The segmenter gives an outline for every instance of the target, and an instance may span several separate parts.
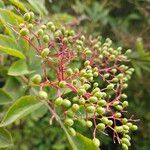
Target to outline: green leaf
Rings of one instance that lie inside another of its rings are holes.
[[[44,104],[41,101],[37,100],[35,96],[24,96],[22,97],[17,100],[16,101],[10,108],[5,115],[0,125],[0,127],[6,126],[14,122],[19,119],[20,119],[25,116],[29,114],[42,106]]]
[[[7,94],[4,90],[0,89],[0,105],[7,104],[12,102],[12,99],[9,94]]]
[[[0,8],[4,8],[5,6],[3,1],[1,0],[0,1]]]
[[[12,144],[12,139],[11,135],[6,129],[2,128],[0,128],[0,150],[2,148],[6,148],[12,146],[13,142]]]
[[[25,56],[23,55],[24,54],[19,51],[15,49],[4,47],[0,45],[0,51],[4,52],[8,54],[19,58],[23,58],[24,60]]]
[[[14,76],[18,76],[28,74],[30,73],[28,69],[27,65],[24,59],[21,59],[17,61],[12,64],[8,71],[8,75]]]
[[[17,7],[21,10],[27,12],[27,10],[23,3],[18,0],[9,0],[10,2],[11,3]]]
[[[18,80],[20,79],[15,77],[9,76],[11,77],[8,77],[4,86],[3,89],[5,92],[9,93],[9,94],[13,99],[14,100],[15,100],[24,95],[25,95],[25,93],[27,89],[27,87],[20,81],[22,80]]]

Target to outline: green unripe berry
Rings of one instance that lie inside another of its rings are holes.
[[[20,31],[20,35],[23,36],[25,36],[29,34],[29,30],[26,28],[22,28]]]
[[[123,118],[122,121],[123,124],[125,124],[129,121],[128,120],[127,118]]]
[[[73,104],[72,107],[72,111],[76,112],[76,111],[80,110],[78,109],[80,108],[78,104]]]
[[[85,103],[85,99],[84,98],[80,98],[79,100],[79,104],[84,105]]]
[[[85,41],[85,36],[83,34],[81,37],[82,42],[83,41]]]
[[[43,37],[43,41],[46,43],[50,42],[49,41],[49,36],[48,35],[44,35]]]
[[[31,78],[31,81],[36,84],[39,84],[42,80],[42,79],[41,75],[37,74],[35,75]]]
[[[117,133],[122,133],[124,131],[122,126],[115,126],[115,128],[114,128]]]
[[[91,50],[86,50],[85,53],[87,56],[91,56],[92,53]]]
[[[60,81],[59,83],[59,87],[62,88],[64,88],[66,86],[66,82],[64,81]]]
[[[74,118],[74,112],[72,110],[68,110],[66,113],[67,117],[72,118]]]
[[[47,26],[49,29],[54,25],[53,22],[49,22],[48,21]]]
[[[108,73],[104,74],[104,78],[108,78],[110,75],[111,74]]]
[[[118,110],[121,111],[123,108],[121,105],[118,105],[114,107]]]
[[[76,132],[75,129],[69,127],[68,130],[69,134],[72,136],[76,136]]]
[[[73,70],[70,68],[69,67],[66,71],[67,75],[72,75],[73,74]]]
[[[119,101],[115,101],[114,103],[113,101],[113,106],[115,106],[119,104],[120,102]]]
[[[96,98],[98,97],[92,96],[89,98],[89,101],[92,103],[96,103],[98,99]]]
[[[122,138],[121,141],[122,144],[127,144],[125,145],[130,146],[131,145],[128,138]]]
[[[124,108],[128,106],[128,101],[124,101],[122,104],[122,105]]]
[[[122,150],[128,150],[128,146],[126,144],[122,144]]]
[[[106,87],[108,90],[112,90],[114,88],[114,84],[110,84]]]
[[[123,125],[123,129],[125,130],[129,130],[129,127],[127,125]]]
[[[119,73],[117,77],[120,81],[121,78],[122,80],[124,76],[121,72],[120,75]]]
[[[104,124],[108,124],[109,121],[107,117],[102,117],[101,120]]]
[[[71,106],[71,102],[67,99],[64,99],[62,103],[62,105],[66,107],[70,107]]]
[[[87,59],[84,63],[84,66],[86,66],[90,65],[90,61],[88,60]]]
[[[44,33],[45,32],[41,29],[40,28],[37,32],[38,37],[39,36],[42,36]]]
[[[125,94],[123,94],[122,93],[121,98],[126,99],[127,97],[127,95]]]
[[[96,138],[95,138],[92,140],[94,145],[97,147],[101,146],[100,145],[100,140]]]
[[[121,113],[117,112],[116,111],[115,116],[116,118],[120,118],[122,116]]]
[[[24,15],[24,19],[25,21],[29,21],[31,18],[30,13],[25,13]]]
[[[47,92],[40,90],[42,91],[39,91],[38,95],[40,99],[47,99],[48,97],[48,96]]]
[[[125,83],[124,85],[123,83],[123,89],[126,89],[128,86],[129,85]]]
[[[78,93],[80,96],[82,95],[85,95],[86,94],[86,90],[84,89],[80,89],[79,88]]]
[[[30,12],[30,20],[33,20],[35,16],[33,12]]]
[[[46,48],[42,50],[41,55],[44,59],[49,53],[51,51],[47,48]]]
[[[45,30],[47,29],[46,25],[42,25],[41,27],[44,31]]]
[[[109,120],[108,125],[108,126],[112,126],[113,125],[113,121],[111,120]]]
[[[99,107],[97,107],[96,110],[96,112],[100,115],[104,114],[105,112],[105,108]]]
[[[93,75],[94,77],[98,77],[99,73],[98,72],[94,72]]]
[[[118,77],[117,79],[116,77],[112,79],[112,82],[118,82]]]
[[[85,89],[86,90],[87,90],[91,87],[90,84],[85,83],[83,86]]]
[[[139,128],[135,125],[133,125],[129,128],[133,131],[135,131]]]
[[[97,125],[97,129],[101,131],[104,131],[105,129],[105,124],[104,123],[100,123]]]
[[[95,107],[93,106],[88,106],[86,109],[88,113],[93,113],[95,111]]]
[[[93,123],[90,121],[86,121],[86,126],[90,128],[91,126],[92,128]]]
[[[59,106],[62,105],[63,101],[64,100],[60,97],[59,97],[55,100],[55,104]]]
[[[64,124],[67,126],[71,126],[75,123],[74,122],[72,119],[68,118],[66,120],[65,118]]]
[[[107,104],[108,103],[104,100],[99,100],[98,103],[99,106],[106,106]]]
[[[94,95],[95,96],[98,98],[101,98],[102,97],[102,93],[100,92],[95,92]]]
[[[33,28],[33,24],[30,23],[28,26],[29,29],[32,29]]]

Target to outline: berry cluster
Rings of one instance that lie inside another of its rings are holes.
[[[40,87],[38,97],[42,100],[46,100],[50,107],[55,111],[60,110],[56,113],[59,113],[63,122],[73,136],[75,136],[76,132],[74,126],[77,122],[81,122],[84,127],[93,128],[93,142],[96,146],[100,146],[100,141],[95,137],[98,132],[106,133],[109,128],[113,133],[113,141],[122,144],[122,149],[127,150],[130,145],[130,138],[129,134],[130,130],[137,130],[137,126],[133,124],[135,121],[131,116],[128,120],[125,116],[126,112],[126,107],[128,106],[127,95],[123,92],[128,86],[127,82],[130,79],[134,69],[121,63],[128,63],[127,55],[132,50],[127,50],[123,55],[121,47],[115,48],[112,47],[112,42],[108,37],[105,41],[100,37],[87,39],[84,35],[76,34],[73,30],[63,27],[58,27],[52,22],[45,23],[43,24],[34,19],[34,14],[30,12],[24,15],[25,22],[19,25],[19,31],[15,29],[17,33],[19,33],[22,38],[28,41],[30,46],[34,48],[38,56],[41,60],[41,64],[43,72],[43,75],[36,74],[31,78],[32,86]],[[46,87],[55,89],[57,94],[55,98],[51,99],[45,89]],[[50,79],[48,72],[49,68],[54,71],[56,79],[54,80]],[[71,64],[75,62],[80,63],[77,67]],[[68,93],[72,93],[72,96],[68,96]]]

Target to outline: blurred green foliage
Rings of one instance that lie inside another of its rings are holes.
[[[108,0],[70,0],[72,1],[65,0],[61,1],[55,0],[33,0],[35,1],[27,0],[21,0],[22,3],[14,3],[12,6],[11,1],[0,0],[0,8],[6,8],[12,10],[17,14],[19,9],[19,13],[26,11],[22,4],[23,4],[42,17],[46,19],[48,14],[52,20],[53,20],[59,24],[64,24],[69,25],[83,32],[87,35],[100,35],[105,38],[109,37],[114,40],[116,45],[121,45],[125,49],[132,48],[132,53],[128,56],[132,59],[130,65],[133,65],[135,69],[135,73],[130,82],[128,90],[127,89],[129,104],[129,110],[135,114],[135,118],[139,118],[141,120],[139,123],[139,131],[132,136],[133,141],[131,149],[136,150],[149,150],[150,144],[150,113],[149,109],[150,105],[149,99],[150,99],[150,52],[149,36],[150,30],[150,4],[149,0],[120,0],[116,1]],[[47,124],[49,119],[47,113],[42,116],[32,115],[28,118],[16,123],[10,127],[13,131],[14,145],[13,150],[20,150],[34,149],[39,150],[49,150],[49,146],[53,150],[62,150],[69,149],[68,143],[62,129],[57,124],[51,127]],[[1,88],[7,77],[5,68],[2,67],[2,63],[6,68],[11,63],[11,59],[9,56],[5,57],[0,57],[0,82]],[[99,135],[103,137],[103,142],[102,149],[106,150],[119,149],[106,135]],[[6,28],[0,26],[0,32],[9,35],[10,31]],[[81,129],[83,133],[88,135],[88,131]],[[21,87],[19,81],[17,82],[17,88]],[[21,92],[25,89],[20,89],[20,94]],[[8,80],[16,80],[15,78]]]

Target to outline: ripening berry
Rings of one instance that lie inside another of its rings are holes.
[[[76,136],[76,132],[74,128],[69,127],[68,130],[69,134],[72,136]]]
[[[62,105],[66,107],[70,107],[71,106],[71,102],[67,99],[64,99],[62,103]]]
[[[64,124],[67,126],[71,126],[75,123],[74,122],[72,119],[68,118],[66,120],[65,118]]]
[[[66,86],[66,82],[64,81],[60,81],[59,83],[59,87],[62,88],[64,88]]]
[[[109,121],[107,117],[102,117],[101,120],[104,124],[108,124]]]
[[[135,131],[139,128],[135,125],[133,125],[129,128],[133,131]]]
[[[43,37],[43,41],[46,43],[50,42],[49,41],[49,36],[48,35],[44,35]]]
[[[86,121],[86,126],[90,128],[91,126],[92,128],[93,123],[90,121]]]
[[[48,97],[48,96],[47,92],[41,90],[40,92],[39,90],[38,96],[42,99],[47,99]]]
[[[88,113],[93,113],[95,111],[95,107],[93,106],[88,106],[86,109]]]
[[[104,123],[100,123],[97,125],[97,129],[101,131],[104,131],[105,129],[105,124]]]
[[[73,104],[72,107],[72,111],[76,112],[76,111],[80,110],[78,109],[80,108],[78,104]]]
[[[26,28],[22,28],[20,31],[20,35],[23,36],[25,36],[29,34],[29,30]]]
[[[100,115],[104,114],[105,112],[105,108],[99,107],[97,107],[96,110],[96,112]]]
[[[100,145],[100,140],[96,138],[95,138],[92,140],[94,145],[97,147],[101,146]]]
[[[36,84],[39,84],[42,80],[42,79],[41,75],[37,74],[35,75],[31,78],[31,81]]]
[[[47,55],[48,55],[50,51],[49,48],[46,48],[42,50],[41,55],[44,59]]]
[[[24,15],[24,19],[25,21],[29,21],[31,18],[30,13],[25,13]]]
[[[128,146],[126,144],[122,144],[122,150],[128,150]]]
[[[63,99],[60,97],[59,97],[55,100],[55,104],[59,106],[62,105]]]

